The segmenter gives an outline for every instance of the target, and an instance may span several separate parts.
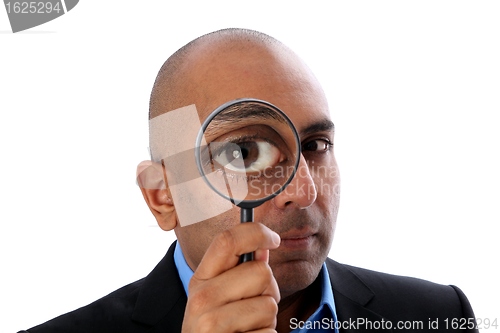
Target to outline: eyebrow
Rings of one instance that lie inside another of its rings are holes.
[[[219,113],[214,121],[239,121],[244,120],[250,118],[267,119],[271,119],[286,123],[285,119],[278,113],[275,110],[268,106],[253,102],[241,102],[233,105],[225,109]]]
[[[312,134],[319,132],[326,132],[331,131],[333,132],[335,128],[334,123],[329,119],[326,119],[319,121],[309,125],[300,131],[300,136],[304,136]]]
[[[249,102],[245,103],[239,103],[231,106],[221,112],[211,121],[209,126],[205,129],[205,137],[217,136],[217,132],[228,132],[235,128],[241,127],[241,123],[247,122],[250,120],[274,120],[282,123],[287,124],[286,120],[277,112],[269,107],[256,103]]]

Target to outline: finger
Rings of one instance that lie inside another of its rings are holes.
[[[212,242],[195,272],[193,276],[194,280],[206,280],[214,277],[237,265],[240,255],[262,249],[273,249],[278,247],[280,243],[279,235],[260,223],[242,223],[217,235]]]
[[[269,263],[269,250],[267,249],[259,249],[255,251],[255,260],[258,261],[263,261],[267,263]]]
[[[271,269],[267,263],[263,261],[252,261],[229,270],[212,279],[204,281],[201,283],[190,283],[189,297],[193,310],[200,313],[213,308],[246,298],[250,298],[262,295],[271,296],[277,303],[281,300],[278,286]]]
[[[205,313],[198,319],[198,324],[207,332],[271,332],[276,326],[276,322],[278,306],[274,299],[268,296],[260,296],[248,299],[245,299],[222,306]]]

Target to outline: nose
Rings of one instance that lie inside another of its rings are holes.
[[[302,154],[298,166],[295,176],[285,189],[285,190],[275,197],[273,201],[277,208],[284,209],[288,206],[295,204],[301,209],[304,209],[312,205],[315,201],[317,197],[317,190],[305,159]]]

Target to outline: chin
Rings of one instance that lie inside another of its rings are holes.
[[[322,266],[322,262],[319,264],[309,261],[303,260],[298,260],[294,261],[289,261],[275,265],[271,265],[273,272],[278,284],[281,296],[283,298],[287,297],[297,292],[306,288],[312,284],[318,276]]]

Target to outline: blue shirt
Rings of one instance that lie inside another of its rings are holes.
[[[290,324],[291,333],[309,333],[332,332],[338,333],[338,329],[334,328],[337,318],[333,292],[326,266],[326,264],[323,264],[319,277],[321,280],[321,299],[319,307],[305,322],[292,318]],[[187,263],[178,242],[177,241],[174,253],[174,261],[187,296],[188,294],[188,288],[189,282],[194,273]]]

